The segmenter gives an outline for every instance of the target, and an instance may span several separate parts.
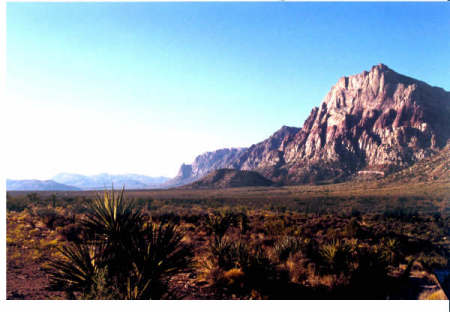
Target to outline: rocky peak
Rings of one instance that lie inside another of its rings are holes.
[[[267,139],[246,149],[226,149],[200,155],[193,163],[191,177],[197,179],[216,169],[225,168],[256,171],[275,182],[290,184],[346,179],[360,171],[373,171],[388,172],[401,169],[436,153],[445,146],[450,138],[450,93],[440,88],[433,87],[423,82],[400,74],[383,64],[377,64],[367,71],[355,75],[342,77],[331,89],[318,107],[313,108],[302,128],[288,127],[284,126]]]
[[[181,179],[185,179],[191,176],[192,172],[192,165],[186,164],[183,163],[181,166],[177,175],[176,178]]]
[[[403,167],[430,155],[437,149],[446,144],[450,130],[448,125],[450,100],[449,93],[439,88],[432,87],[425,83],[399,74],[383,64],[373,66],[370,71],[347,77],[342,77],[331,89],[318,108],[313,109],[304,126],[297,136],[296,141],[287,148],[285,158],[288,163],[298,163],[295,167],[308,168],[314,164],[327,163],[328,168],[333,167],[343,175],[362,168],[382,168],[387,170]],[[304,175],[310,175],[309,171]]]

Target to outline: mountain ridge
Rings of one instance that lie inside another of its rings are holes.
[[[115,185],[116,187],[120,187],[124,186],[129,189],[157,188],[169,179],[165,177],[152,177],[136,174],[119,174],[115,175],[106,173],[102,173],[94,175],[85,175],[69,173],[59,173],[52,178],[55,182],[71,185],[85,190],[92,189],[101,189],[111,187],[111,185]]]
[[[182,189],[215,189],[237,187],[272,186],[273,182],[265,178],[260,174],[256,172],[252,171],[240,170],[224,168],[225,169],[218,169],[211,172],[202,178],[190,184],[179,187]]]
[[[319,106],[313,108],[301,128],[283,127],[266,140],[234,153],[228,152],[222,157],[214,151],[197,156],[194,163],[196,167],[202,167],[202,171],[195,174],[189,171],[189,165],[183,164],[176,184],[190,183],[221,167],[242,170],[254,170],[277,183],[288,184],[315,183],[324,181],[335,182],[346,180],[362,169],[380,171],[387,174],[408,167],[418,161],[434,155],[446,145],[450,137],[450,93],[441,88],[432,86],[422,81],[398,73],[381,63],[372,67],[370,71],[364,71],[355,75],[341,77],[325,96]],[[206,154],[216,156],[213,162],[201,162]]]
[[[144,189],[159,188],[170,178],[162,177],[152,177],[136,174],[125,174],[113,175],[105,173],[90,176],[71,173],[59,173],[49,180],[40,180],[36,179],[22,180],[7,179],[7,190],[16,190],[33,191],[46,190],[50,191],[57,190],[101,190],[111,188],[114,184],[114,187],[119,188],[125,187],[127,189]]]
[[[37,179],[20,180],[6,179],[6,191],[47,191],[51,190],[52,191],[79,191],[82,189],[72,186],[59,183],[52,180],[35,180]]]

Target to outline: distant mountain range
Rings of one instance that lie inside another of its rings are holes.
[[[43,181],[39,180],[7,180],[7,190],[24,190],[28,191],[33,190],[39,191],[46,190],[99,190],[111,188],[112,185],[116,188],[137,189],[149,189],[161,187],[169,178],[163,177],[151,177],[143,175],[133,174],[112,175],[105,173],[90,176],[68,173],[59,173],[50,180]]]
[[[77,191],[82,190],[79,188],[59,183],[52,180],[13,180],[7,179],[6,188],[7,191],[45,191],[49,190],[60,191]]]
[[[330,90],[318,107],[313,108],[302,128],[297,128],[284,126],[267,139],[248,148],[223,149],[199,155],[192,164],[183,164],[175,178],[167,181],[165,185],[169,187],[186,185],[198,180],[215,170],[224,168],[255,171],[279,185],[311,183],[330,183],[344,181],[352,178],[361,171],[370,172],[378,172],[385,175],[407,168],[418,162],[438,154],[448,144],[450,137],[450,93],[441,88],[431,86],[424,82],[399,74],[383,64],[379,64],[359,74],[342,77]]]
[[[127,174],[113,175],[105,173],[90,176],[68,173],[60,173],[51,179],[57,182],[73,186],[83,189],[100,189],[109,188],[113,185],[118,188],[122,188],[123,185],[128,189],[133,189],[156,188],[168,180],[170,178],[162,177],[151,177],[143,175],[133,174]]]
[[[175,178],[171,179],[160,177],[155,178],[139,175],[115,175],[103,174],[92,176],[62,173],[56,176],[50,181],[24,181],[24,188],[73,187],[85,190],[110,188],[112,184],[119,189],[124,185],[127,189],[168,188],[191,184],[191,187],[224,187],[246,185],[250,180],[265,185],[263,178],[277,185],[286,185],[310,183],[335,183],[361,176],[373,175],[386,177],[407,168],[420,171],[423,179],[441,180],[440,173],[448,177],[448,148],[450,144],[450,92],[398,73],[383,64],[379,64],[366,71],[355,75],[341,77],[324,98],[318,107],[314,107],[301,128],[284,126],[267,139],[247,148],[226,148],[198,155],[192,164],[183,164]],[[438,166],[435,171],[427,169],[427,159]],[[8,181],[11,187],[20,188],[20,181]],[[410,177],[409,173],[404,171],[399,177]],[[231,169],[235,171],[224,171],[219,169]]]

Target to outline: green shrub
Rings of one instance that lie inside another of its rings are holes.
[[[27,208],[28,207],[28,203],[26,198],[22,197],[14,197],[7,194],[7,201],[6,199],[7,207],[7,211],[13,211],[20,212]]]
[[[343,241],[339,240],[337,241],[333,241],[330,243],[320,246],[319,252],[322,258],[322,272],[329,273],[333,273],[348,272],[349,266],[351,259],[351,247]]]
[[[82,231],[81,235],[86,241],[72,243],[61,249],[62,259],[49,259],[50,265],[50,277],[51,283],[54,288],[68,292],[71,298],[76,293],[80,293],[79,298],[86,299],[158,299],[167,294],[167,282],[174,275],[186,269],[190,266],[192,255],[190,248],[182,243],[183,234],[173,225],[165,223],[156,224],[144,222],[141,213],[133,209],[133,203],[124,199],[124,190],[117,196],[112,189],[111,193],[105,193],[103,198],[99,197],[95,200],[91,210],[82,223]]]

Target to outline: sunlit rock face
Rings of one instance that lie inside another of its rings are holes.
[[[325,97],[319,107],[313,109],[303,128],[285,149],[284,157],[289,171],[286,182],[307,182],[311,180],[345,177],[363,169],[389,171],[410,165],[416,161],[430,156],[444,146],[449,138],[450,93],[440,88],[432,87],[423,82],[399,74],[381,64],[374,67],[368,72],[341,78]]]
[[[346,179],[359,171],[369,170],[388,172],[411,165],[418,160],[431,156],[445,146],[450,135],[450,93],[417,80],[398,74],[382,63],[369,70],[353,76],[343,77],[334,85],[318,107],[313,108],[302,128],[283,127],[266,140],[245,149],[225,149],[199,155],[192,165],[192,173],[186,180],[192,181],[200,178],[215,169],[226,168],[257,171],[267,178],[280,184],[293,184],[326,181],[338,181]]]

